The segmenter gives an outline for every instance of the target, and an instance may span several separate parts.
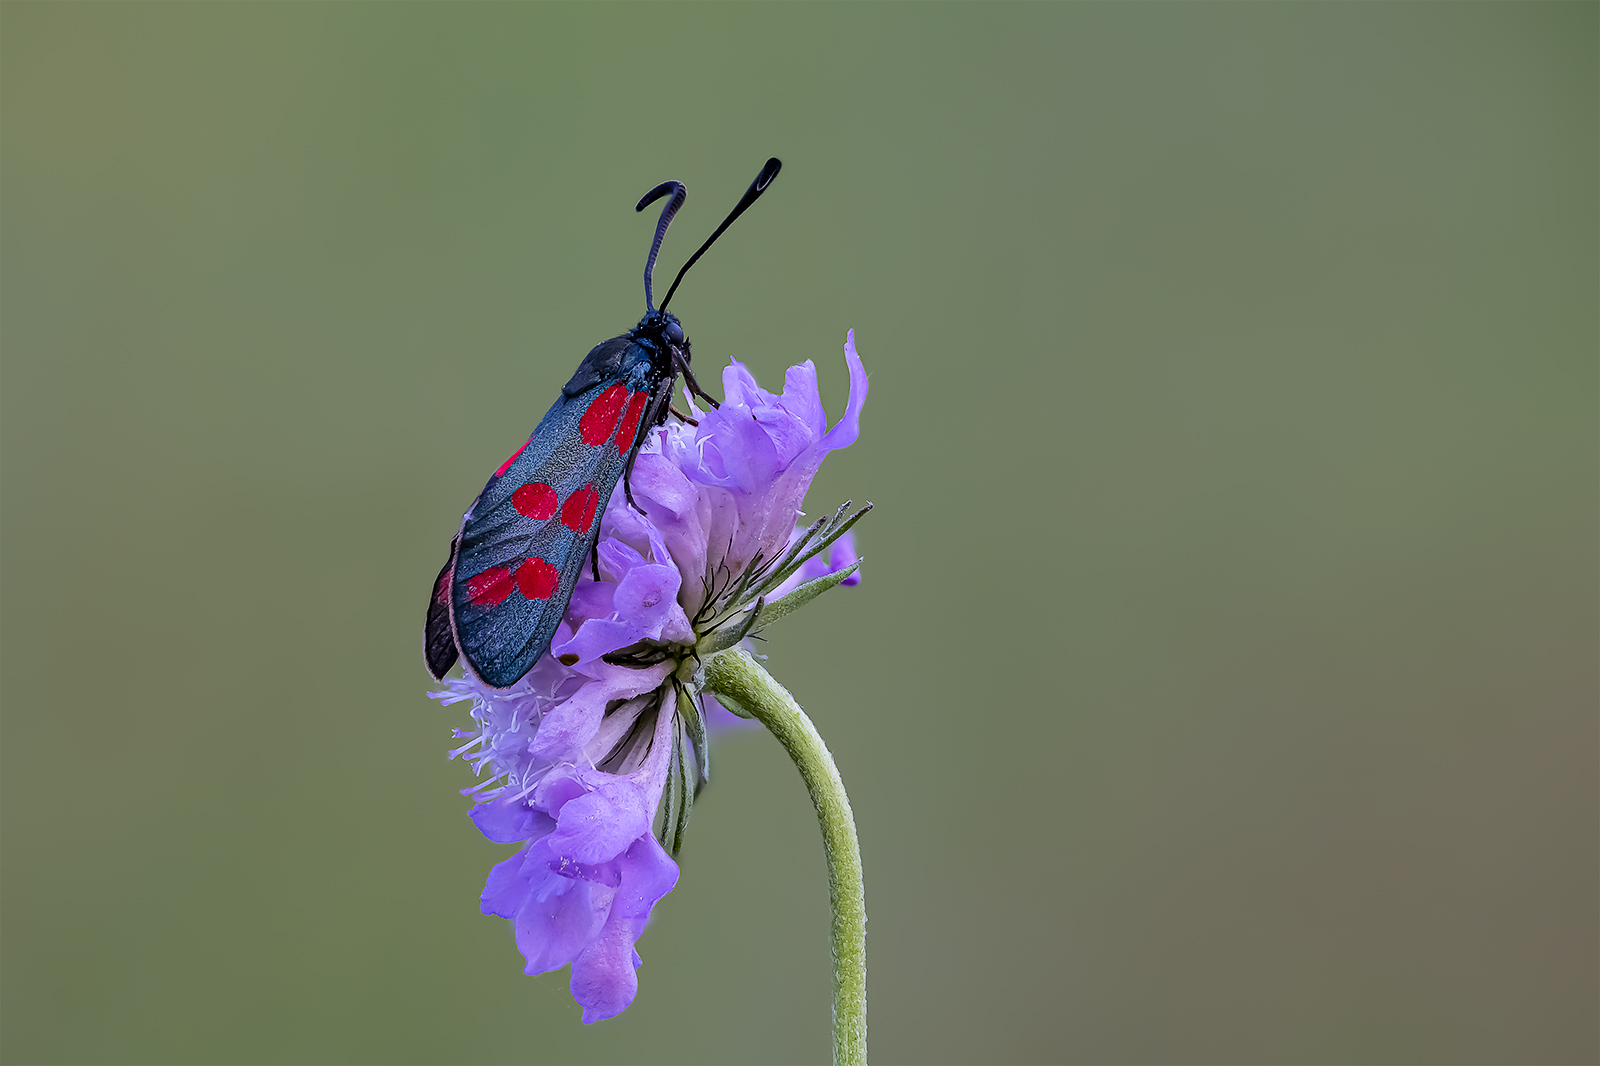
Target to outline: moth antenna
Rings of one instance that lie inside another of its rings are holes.
[[[774,157],[768,159],[754,181],[729,215],[681,268],[668,291],[661,308],[664,311],[687,271],[738,217],[752,205],[767,188],[781,170],[781,161]],[[641,207],[652,198],[663,194],[664,185],[657,188],[641,203]],[[656,244],[660,243],[660,233],[664,233],[665,225],[664,220]],[[651,262],[655,262],[653,250]],[[663,219],[671,217],[664,213]]]
[[[671,194],[670,198],[661,213],[647,260],[644,276],[647,312],[655,310],[652,298],[652,285],[653,269],[668,226],[686,199],[686,187],[680,181],[670,180],[658,185],[644,195],[636,206],[636,212],[642,211],[645,207],[664,196]]]

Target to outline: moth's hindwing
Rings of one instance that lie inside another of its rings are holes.
[[[452,540],[449,559],[439,573],[432,587],[426,619],[424,649],[426,666],[435,681],[442,681],[445,674],[457,661],[458,654],[449,616],[451,577],[456,561],[459,537]]]
[[[662,386],[646,348],[632,343],[607,375],[593,385],[574,377],[578,392],[562,395],[526,443],[492,477],[463,521],[450,571],[450,618],[456,645],[469,668],[489,686],[507,687],[523,676],[547,650],[598,535],[600,519],[633,448],[648,427],[644,423],[653,390]]]

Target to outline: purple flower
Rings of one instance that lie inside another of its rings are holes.
[[[660,533],[686,585],[679,600],[691,617],[733,576],[742,575],[754,561],[772,563],[792,540],[804,495],[827,453],[857,439],[859,414],[867,393],[867,376],[855,352],[852,330],[844,348],[851,384],[845,415],[828,430],[818,391],[815,367],[810,361],[788,369],[782,395],[765,392],[741,363],[733,360],[723,373],[725,399],[721,407],[706,414],[690,405],[698,427],[674,422],[662,428],[639,454],[632,482],[632,493],[650,517],[646,519],[614,498],[606,516],[617,536],[643,547],[646,526]]]
[[[571,989],[587,1024],[617,1015],[633,1001],[641,960],[634,947],[656,903],[674,887],[679,870],[666,848],[678,851],[695,794],[707,777],[706,721],[728,714],[697,690],[696,656],[734,643],[835,583],[857,584],[856,557],[844,509],[802,531],[795,525],[805,493],[827,452],[854,442],[868,385],[850,333],[844,351],[852,385],[845,415],[828,429],[811,362],[788,369],[782,395],[765,392],[737,361],[724,370],[725,402],[712,412],[693,411],[699,426],[672,423],[657,430],[639,454],[631,485],[644,516],[614,492],[602,519],[599,549],[601,581],[581,578],[548,654],[511,689],[492,689],[469,676],[449,679],[435,696],[447,705],[470,700],[473,728],[454,731],[466,743],[450,754],[471,761],[481,780],[464,792],[477,802],[470,815],[485,837],[521,848],[491,870],[481,900],[482,911],[510,919],[529,975],[572,966]]]

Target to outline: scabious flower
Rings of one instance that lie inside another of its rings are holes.
[[[679,873],[674,860],[696,792],[708,776],[706,713],[719,710],[699,691],[698,656],[728,647],[835,583],[856,584],[856,559],[845,509],[801,531],[795,525],[806,490],[828,452],[854,442],[868,383],[850,333],[845,348],[851,391],[844,416],[828,429],[811,361],[788,369],[782,394],[769,394],[737,360],[724,369],[724,404],[706,413],[690,406],[698,425],[673,422],[655,431],[638,456],[630,484],[643,516],[615,492],[603,516],[598,551],[602,580],[581,579],[548,653],[514,687],[493,690],[471,676],[449,679],[435,696],[446,705],[471,700],[472,728],[454,731],[466,743],[451,753],[470,761],[481,779],[465,793],[477,802],[470,815],[480,831],[494,842],[521,845],[517,853],[491,869],[481,900],[482,911],[510,919],[529,975],[572,966],[571,989],[587,1024],[615,1016],[633,1002],[641,960],[634,947],[656,903],[672,889]]]

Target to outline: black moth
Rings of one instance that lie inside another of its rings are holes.
[[[652,304],[652,271],[668,226],[687,196],[684,184],[672,180],[656,186],[638,202],[637,211],[666,196],[645,267],[646,314],[632,330],[593,347],[524,445],[496,470],[468,510],[430,593],[423,652],[429,673],[439,681],[459,657],[473,674],[490,686],[503,689],[516,683],[547,651],[585,563],[595,550],[601,516],[619,480],[634,507],[628,476],[648,430],[667,421],[675,379],[682,374],[691,393],[715,406],[717,402],[701,389],[690,370],[690,346],[679,320],[665,309],[688,269],[764,191],[781,169],[780,160],[771,157],[730,214],[678,272],[659,310]]]

